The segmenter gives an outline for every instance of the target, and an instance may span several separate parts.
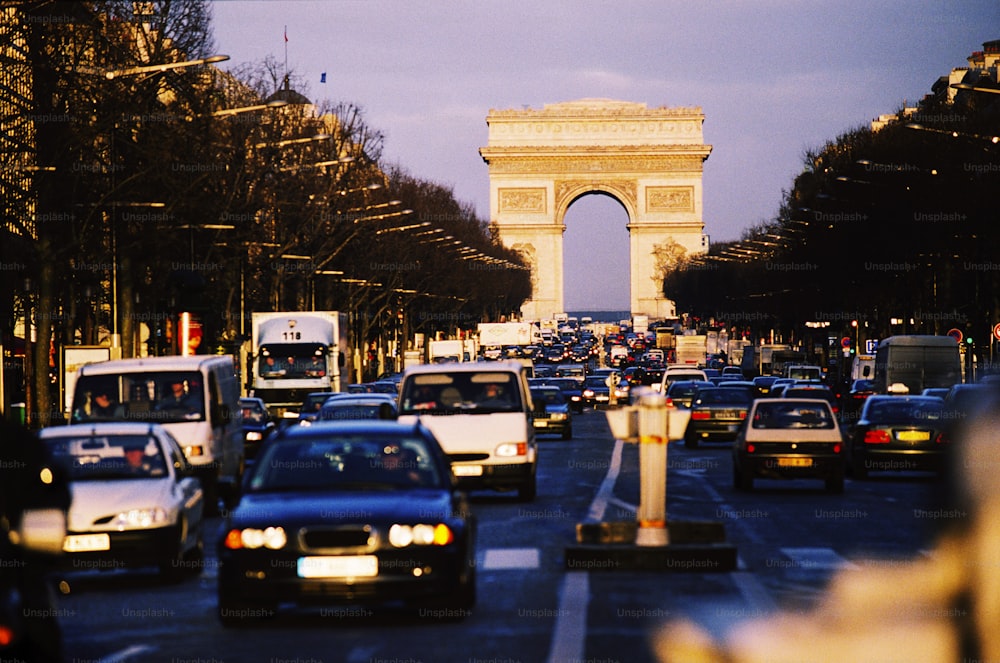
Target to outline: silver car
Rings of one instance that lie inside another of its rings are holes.
[[[200,572],[202,566],[204,497],[202,487],[175,438],[162,425],[136,422],[99,422],[42,429],[38,435],[70,478],[72,502],[68,515],[63,559],[71,570],[103,570],[155,566],[167,577],[176,578]]]

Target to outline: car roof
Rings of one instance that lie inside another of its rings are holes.
[[[517,373],[522,372],[525,368],[524,364],[510,360],[484,362],[480,361],[472,362],[453,362],[441,364],[424,364],[408,367],[403,376],[415,374],[452,373],[459,372],[496,372],[508,370]]]
[[[375,404],[387,403],[396,404],[396,397],[389,394],[381,393],[368,393],[366,394],[352,394],[329,399],[323,405],[324,408],[328,406],[337,407],[344,405]]]
[[[116,421],[112,422],[93,422],[73,424],[64,426],[53,426],[38,430],[38,437],[42,438],[87,435],[128,435],[154,433],[164,434],[168,432],[162,425],[154,423],[133,421]]]
[[[332,421],[318,420],[309,426],[292,426],[278,433],[276,439],[290,439],[318,437],[328,434],[338,434],[404,435],[418,432],[429,433],[428,429],[418,422],[408,423],[400,423],[394,420],[342,420]]]

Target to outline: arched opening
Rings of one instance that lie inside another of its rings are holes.
[[[630,309],[630,256],[627,212],[622,202],[608,194],[596,191],[581,196],[571,203],[564,217],[565,232],[563,238],[563,297],[566,312],[583,312],[614,311],[627,317]]]

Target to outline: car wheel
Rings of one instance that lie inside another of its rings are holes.
[[[741,472],[734,464],[733,477],[734,488],[748,492],[753,490],[754,479],[752,475]]]
[[[852,475],[855,480],[864,480],[868,479],[868,471],[865,466],[863,461],[856,461],[852,466]]]
[[[833,493],[843,493],[844,489],[844,476],[841,474],[834,477],[826,478],[825,485],[827,491]]]
[[[537,494],[536,477],[533,473],[529,480],[524,484],[518,488],[518,500],[524,502],[530,502],[534,500]]]
[[[184,544],[187,539],[188,534],[187,529],[188,525],[186,520],[182,518],[179,529],[179,537],[177,542],[175,551],[167,557],[162,559],[159,563],[159,569],[160,575],[164,581],[171,583],[178,582],[182,580],[188,570],[185,560],[185,555]]]

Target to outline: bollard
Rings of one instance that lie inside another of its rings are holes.
[[[668,434],[668,410],[665,397],[651,388],[642,388],[638,395],[638,424],[640,479],[640,501],[637,513],[638,525],[636,546],[663,546],[669,544],[669,534],[666,524],[666,490]]]

